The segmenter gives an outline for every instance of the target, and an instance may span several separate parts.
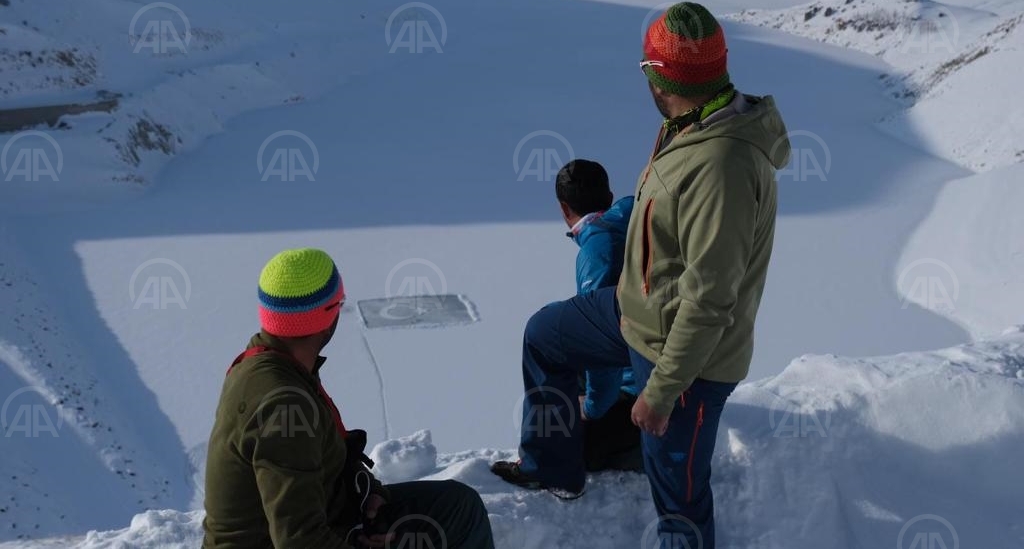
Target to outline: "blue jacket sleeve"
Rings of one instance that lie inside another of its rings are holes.
[[[583,406],[586,416],[590,419],[597,419],[604,416],[618,400],[623,382],[623,369],[619,368],[588,371],[586,375],[587,386],[586,395]]]
[[[588,240],[581,248],[577,257],[576,271],[577,279],[577,293],[581,295],[604,287],[613,285],[617,283],[617,273],[612,272],[611,244],[609,238],[604,235],[596,235]]]

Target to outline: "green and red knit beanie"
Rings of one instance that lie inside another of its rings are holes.
[[[343,283],[336,265],[327,253],[316,249],[307,248],[286,250],[273,257],[264,267],[259,278],[259,316],[262,328],[270,334],[281,337],[302,337],[312,335],[330,328],[339,315],[340,307],[345,298]]]
[[[649,80],[658,87],[675,95],[690,97],[716,93],[730,83],[727,67],[727,51],[723,29],[711,13],[699,3],[683,2],[672,6],[648,28],[644,41],[644,58],[643,69]]]

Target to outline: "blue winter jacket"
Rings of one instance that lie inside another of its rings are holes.
[[[616,286],[622,269],[627,227],[633,207],[633,197],[629,196],[616,201],[606,212],[587,215],[569,235],[580,247],[576,263],[577,291],[581,295],[603,287]],[[628,366],[620,369],[586,371],[586,390],[584,410],[588,418],[595,419],[602,417],[617,402],[621,390],[635,396],[637,392],[634,382],[632,368]]]

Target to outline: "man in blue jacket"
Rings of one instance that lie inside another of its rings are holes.
[[[622,268],[627,227],[633,206],[633,196],[614,202],[607,173],[599,163],[579,158],[570,162],[560,170],[556,178],[556,195],[565,221],[570,230],[565,234],[579,246],[576,264],[577,293],[581,295],[617,284]],[[610,469],[641,470],[640,431],[632,422],[630,413],[637,395],[631,365],[627,364],[623,368],[588,371],[581,377],[580,418],[584,421],[582,457],[552,456],[552,459],[582,459],[588,472]],[[512,470],[518,468],[518,462],[497,462],[491,470],[513,483],[522,477]],[[523,487],[542,488],[528,483]]]
[[[570,162],[561,169],[556,179],[556,195],[565,221],[571,230],[566,234],[579,246],[576,265],[577,293],[581,295],[602,288],[616,285],[622,269],[626,234],[634,200],[631,195],[614,202],[606,170],[597,162],[580,159]],[[630,413],[637,395],[631,366],[627,364],[621,369],[587,371],[581,378],[581,414],[584,421],[584,460],[588,471],[611,469],[639,470],[641,466],[640,430],[632,423]]]

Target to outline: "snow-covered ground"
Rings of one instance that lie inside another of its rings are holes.
[[[431,431],[377,448],[385,478],[458,478],[482,490],[502,547],[633,547],[655,516],[641,477],[600,474],[584,500],[570,505],[508,489],[493,480],[485,465],[516,446],[521,326],[540,305],[572,294],[574,246],[562,236],[549,170],[576,155],[604,162],[618,194],[631,192],[659,122],[637,65],[642,28],[665,3],[437,0],[418,8],[391,1],[307,2],[285,8],[268,0],[176,1],[173,9],[124,0],[12,0],[0,8],[0,108],[87,102],[104,90],[121,96],[117,110],[64,117],[62,127],[0,135],[5,164],[0,193],[0,391],[5,400],[0,512],[0,539],[35,546],[196,546],[205,445],[224,369],[255,329],[254,286],[260,266],[282,247],[321,246],[339,260],[351,302],[401,293],[406,284],[469,297],[480,322],[446,329],[365,330],[354,307],[344,310],[324,378],[350,425],[367,428],[373,442]],[[1021,81],[1019,3],[959,1],[956,6],[881,0],[795,6],[789,0],[711,2],[716,13],[735,12],[727,26],[732,78],[747,93],[775,94],[791,131],[796,160],[780,177],[780,221],[750,383],[740,386],[725,416],[716,474],[721,530],[728,547],[890,547],[907,548],[936,515],[949,522],[963,547],[1020,547],[1024,534],[1014,516],[1024,476],[1009,458],[1023,450],[1021,335],[1001,330],[1024,322],[1024,225],[1018,220],[1022,110],[1009,99]],[[938,40],[937,26],[918,44],[912,21],[959,24],[955,49],[902,55]],[[856,32],[857,22],[876,10],[903,22],[902,32]],[[934,78],[940,68],[987,44],[990,51]],[[537,152],[555,159],[538,171],[528,162]],[[428,39],[410,50],[409,28]],[[807,353],[891,358],[846,359]]]
[[[966,547],[1013,548],[1024,544],[1024,526],[1019,519],[1019,505],[1024,483],[1016,457],[1024,448],[1024,326],[990,340],[934,352],[865,359],[810,355],[798,358],[780,376],[740,386],[723,416],[714,469],[720,546],[752,548]],[[583,547],[594,548],[654,547],[656,518],[645,477],[631,473],[603,473],[591,476],[585,498],[566,504],[545,493],[511,491],[487,469],[492,460],[514,457],[512,451],[478,450],[438,456],[427,431],[378,445],[373,452],[381,478],[392,483],[415,479],[456,479],[476,487],[488,507],[498,547],[511,548]],[[196,547],[201,541],[201,512],[160,510],[139,514],[126,529],[59,540],[60,546],[86,548],[121,547]]]

